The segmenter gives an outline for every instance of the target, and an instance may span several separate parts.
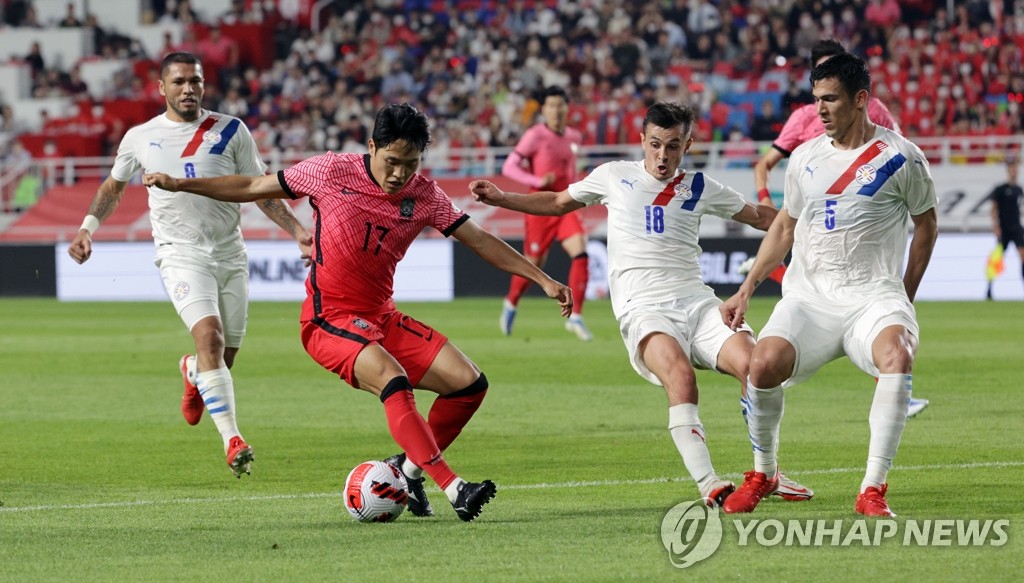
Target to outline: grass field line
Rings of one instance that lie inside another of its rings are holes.
[[[0,506],[0,513],[69,510],[83,510],[117,508],[127,508],[139,506],[234,502],[241,501],[261,501],[311,499],[341,497],[341,492],[281,494],[193,498],[176,498],[165,500],[142,500],[114,502],[6,507]],[[663,477],[658,478],[627,480],[607,480],[548,483],[501,485],[502,490],[520,490],[586,487],[601,487],[679,482],[689,482],[691,478],[681,477]],[[939,464],[908,466],[894,466],[893,471],[967,470],[973,469],[1016,467],[1024,466],[1024,461],[993,461],[956,464]],[[792,475],[797,476],[856,473],[864,471],[863,467],[849,468],[833,468],[799,471]],[[737,480],[741,475],[726,474],[721,477]]]

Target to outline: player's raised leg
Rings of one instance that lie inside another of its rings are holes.
[[[706,433],[698,415],[696,376],[688,356],[675,338],[665,333],[655,332],[643,339],[638,348],[647,369],[656,376],[665,389],[668,398],[669,432],[687,470],[696,483],[702,498],[708,507],[718,506],[736,487],[731,481],[721,479],[714,470],[707,444]]]

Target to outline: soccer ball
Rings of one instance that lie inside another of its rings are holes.
[[[347,477],[344,490],[346,508],[353,518],[361,522],[391,522],[398,518],[406,508],[408,496],[408,488],[405,478],[398,469],[382,461],[366,461],[356,466]]]

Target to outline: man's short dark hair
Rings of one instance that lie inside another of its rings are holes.
[[[813,69],[821,58],[825,57],[832,57],[847,52],[844,46],[839,42],[833,39],[821,39],[814,44],[811,50],[811,57],[810,68]]]
[[[422,153],[432,141],[428,118],[424,113],[409,103],[384,105],[376,114],[372,137],[374,144],[377,148],[386,148],[395,141],[404,140],[415,147]]]
[[[681,125],[685,126],[684,134],[689,134],[692,129],[695,118],[694,110],[690,106],[686,106],[673,102],[657,102],[649,107],[643,121],[643,131],[646,135],[647,126],[652,124],[663,129],[670,129]]]
[[[824,79],[833,78],[837,79],[848,95],[855,96],[859,91],[863,90],[870,93],[871,87],[870,73],[865,61],[855,55],[848,53],[844,53],[830,58],[812,71],[810,77],[811,86]]]
[[[201,61],[199,57],[194,54],[186,52],[173,52],[166,55],[161,62],[160,71],[161,78],[164,76],[171,65],[177,63],[195,65],[201,66]]]
[[[554,85],[544,88],[538,95],[539,104],[543,105],[546,101],[548,97],[562,97],[568,104],[569,100],[567,92],[563,87]]]

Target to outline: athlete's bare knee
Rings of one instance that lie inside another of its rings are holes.
[[[881,373],[894,374],[903,374],[910,373],[912,369],[917,343],[916,337],[909,331],[901,327],[888,327],[874,341],[872,347],[872,356],[875,364]]]
[[[754,344],[753,340],[749,334],[744,333],[735,335],[727,341],[719,354],[717,368],[722,372],[730,375],[745,383],[749,374],[751,356]]]
[[[698,404],[698,391],[694,377],[689,380],[679,378],[665,382],[664,386],[670,406],[686,403]]]
[[[914,357],[909,347],[901,344],[890,344],[877,351],[876,360],[876,365],[881,373],[892,374],[902,373],[903,374],[910,373],[913,367]]]
[[[205,318],[194,325],[191,332],[195,345],[197,355],[204,368],[217,365],[224,359],[225,348],[223,331],[218,318]]]
[[[769,342],[763,344],[759,343],[755,348],[750,359],[749,375],[750,381],[756,388],[769,388],[778,386],[792,375],[794,360],[786,343]]]

